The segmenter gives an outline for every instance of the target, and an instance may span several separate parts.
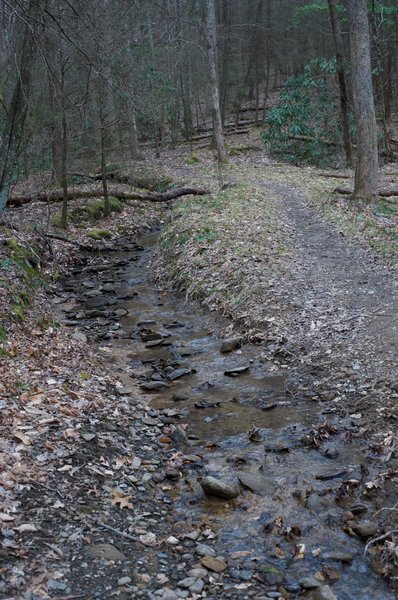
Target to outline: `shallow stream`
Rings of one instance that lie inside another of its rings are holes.
[[[294,393],[295,386],[285,369],[277,370],[261,356],[261,346],[246,345],[225,355],[220,352],[221,334],[231,324],[227,320],[202,311],[200,307],[158,287],[151,278],[151,262],[158,237],[156,233],[140,237],[137,247],[130,252],[103,254],[104,269],[85,269],[71,280],[67,289],[78,291],[82,314],[72,312],[80,328],[94,334],[126,387],[133,376],[142,385],[158,381],[160,390],[145,392],[150,398],[150,409],[158,410],[169,425],[185,424],[190,446],[174,445],[185,455],[199,455],[200,461],[190,463],[181,478],[170,483],[170,493],[175,499],[180,525],[206,523],[217,533],[219,553],[235,559],[237,579],[241,581],[243,599],[246,585],[257,570],[270,582],[284,581],[295,597],[302,597],[298,581],[322,571],[339,600],[390,599],[395,597],[363,559],[364,541],[344,531],[344,513],[358,504],[358,500],[345,492],[347,480],[362,479],[363,450],[360,440],[344,443],[351,425],[308,395]],[[257,494],[244,486],[238,499],[229,502],[203,496],[199,482],[201,476],[210,475],[233,481],[243,472],[251,474]],[[327,420],[338,432],[318,448],[303,444],[303,436]],[[354,508],[366,519],[367,502],[361,499],[361,506]],[[245,372],[228,377],[224,372],[246,366]],[[118,310],[117,320],[108,316]]]

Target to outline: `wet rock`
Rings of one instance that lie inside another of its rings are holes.
[[[338,468],[326,471],[325,471],[316,475],[316,479],[324,481],[330,480],[344,476],[347,472],[347,470],[343,468]]]
[[[207,569],[197,567],[188,571],[187,574],[190,577],[198,578],[202,579],[208,575],[208,573]]]
[[[313,510],[322,510],[330,507],[332,503],[330,499],[324,496],[320,496],[319,494],[313,493],[305,500],[305,505],[308,509]]]
[[[184,579],[177,582],[178,587],[184,588],[185,589],[189,588],[195,583],[196,579],[193,577],[188,577]]]
[[[177,369],[172,371],[168,374],[168,378],[172,381],[174,381],[179,379],[186,375],[190,375],[192,373],[191,369],[183,368],[179,369]]]
[[[351,563],[354,560],[355,556],[353,553],[345,552],[341,552],[335,551],[337,552],[331,552],[322,554],[322,558],[325,560],[331,560],[341,562],[347,564]]]
[[[314,577],[306,577],[299,580],[299,582],[300,586],[304,589],[315,589],[321,586],[322,582]]]
[[[242,342],[242,338],[238,336],[234,337],[233,337],[223,340],[221,345],[220,352],[223,353],[228,353],[240,347]]]
[[[157,339],[147,342],[145,346],[147,348],[151,348],[160,346],[164,345],[164,340],[162,337],[161,339]]]
[[[273,444],[268,444],[264,446],[264,452],[267,453],[289,453],[290,451],[290,447],[284,443],[279,443],[277,442]]]
[[[326,458],[333,459],[337,458],[339,455],[339,453],[337,449],[333,448],[326,448],[322,453]]]
[[[244,569],[230,569],[229,574],[230,572],[230,576],[241,581],[250,581],[253,575],[252,571]]]
[[[230,369],[224,371],[224,375],[228,376],[229,377],[236,377],[248,372],[250,368],[247,364],[246,366],[237,367]]]
[[[165,477],[172,480],[176,480],[180,479],[181,475],[181,474],[178,470],[174,469],[166,469],[165,472]]]
[[[140,384],[140,388],[145,391],[162,391],[170,387],[168,384],[162,381],[148,381],[150,382],[145,382]]]
[[[114,316],[115,316],[118,318],[122,317],[128,314],[128,312],[126,309],[122,308],[118,308],[113,312]]]
[[[182,443],[186,444],[190,444],[188,437],[184,429],[179,425],[178,425],[172,433],[170,437],[173,441]]]
[[[202,579],[198,579],[194,584],[189,587],[190,592],[194,593],[195,594],[200,594],[202,591],[204,587],[204,582]]]
[[[363,521],[358,523],[350,521],[348,524],[351,528],[357,535],[361,537],[366,538],[376,535],[378,530],[378,524],[374,522],[368,521]]]
[[[99,295],[101,296],[96,296],[87,300],[86,304],[87,308],[97,308],[111,305],[116,304],[117,300],[116,298],[112,297],[106,297]]]
[[[217,573],[220,573],[224,571],[227,567],[227,563],[224,561],[220,559],[215,558],[212,556],[207,555],[202,558],[201,563],[207,569],[208,569]]]
[[[255,472],[238,472],[237,476],[241,484],[245,487],[249,489],[254,492],[262,495],[270,491],[270,483],[264,476],[259,473]]]
[[[87,547],[87,552],[90,556],[94,558],[98,558],[111,561],[120,561],[126,559],[125,555],[121,552],[114,546],[110,544],[99,544]]]
[[[178,600],[178,597],[176,593],[172,590],[168,588],[166,588],[162,590],[162,594],[161,596],[162,600]]]
[[[109,292],[114,292],[115,290],[115,284],[111,283],[104,283],[106,284],[102,285],[102,291]]]
[[[200,556],[216,557],[216,552],[213,547],[210,546],[206,544],[198,543],[196,547],[196,553]]]
[[[306,597],[307,600],[338,600],[337,596],[334,593],[331,588],[327,585],[324,585],[310,592]]]
[[[213,496],[229,500],[235,498],[239,495],[239,491],[237,487],[215,477],[207,476],[201,482],[201,486],[203,490],[206,495]]]
[[[283,580],[283,573],[278,569],[272,566],[268,566],[264,568],[263,576],[266,581],[269,585],[275,585],[282,582]]]
[[[178,392],[172,395],[171,400],[176,402],[185,401],[189,399],[189,396],[186,394],[182,392]]]
[[[121,577],[118,581],[118,585],[120,586],[124,586],[129,584],[133,581],[132,580],[130,577],[126,576],[125,577]]]

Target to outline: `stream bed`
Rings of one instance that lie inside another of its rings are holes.
[[[315,575],[331,587],[339,600],[387,600],[395,598],[381,578],[369,568],[369,559],[363,559],[366,537],[354,536],[348,511],[365,527],[373,511],[371,504],[351,493],[356,481],[364,477],[364,441],[355,437],[355,421],[339,416],[330,403],[315,402],[311,394],[297,393],[297,382],[290,380],[287,369],[278,369],[263,358],[261,346],[245,345],[227,353],[220,352],[223,335],[230,330],[231,322],[212,313],[205,313],[195,302],[186,302],[171,291],[160,289],[151,276],[151,264],[159,237],[157,231],[141,237],[132,249],[106,253],[74,274],[66,283],[64,300],[78,300],[66,310],[66,322],[94,340],[126,390],[135,379],[148,399],[148,426],[152,417],[160,415],[164,423],[170,426],[170,440],[161,435],[156,440],[161,449],[173,453],[176,474],[169,473],[169,494],[173,498],[176,524],[206,524],[216,533],[218,553],[235,560],[234,578],[242,588],[241,597],[246,598],[247,583],[258,571],[269,585],[283,584],[293,597],[327,598],[313,595],[311,580]],[[229,501],[204,495],[200,483],[201,478],[209,475],[239,486],[239,497]],[[183,473],[179,473],[178,461],[181,454],[192,456]],[[367,463],[367,479],[378,473]],[[318,436],[321,444],[307,443]],[[302,582],[308,578],[308,589]]]

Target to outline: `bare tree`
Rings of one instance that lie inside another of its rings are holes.
[[[15,47],[10,49],[10,61],[14,61],[15,80],[11,94],[6,106],[5,119],[0,138],[0,213],[4,211],[7,202],[14,169],[28,108],[28,100],[31,78],[31,69],[34,58],[36,45],[35,35],[40,24],[39,17],[39,0],[31,0],[15,7],[9,6],[11,13],[8,18],[15,24],[14,37]]]
[[[369,26],[366,0],[348,0],[348,10],[353,93],[355,116],[357,131],[357,157],[355,179],[355,186],[353,196],[369,201],[373,200],[377,197],[378,179],[378,163],[377,130],[372,83]]]
[[[340,105],[342,121],[343,139],[346,161],[348,165],[352,165],[352,150],[349,117],[349,106],[348,91],[344,67],[344,48],[342,34],[339,26],[336,0],[328,0],[329,6],[330,17],[336,54],[337,72],[340,95]]]
[[[222,128],[222,124],[220,108],[220,101],[219,86],[217,68],[216,24],[216,17],[214,0],[206,0],[206,22],[205,31],[207,46],[207,51],[211,88],[211,101],[213,121],[214,137],[218,155],[218,159],[220,163],[225,163],[229,161],[226,153]]]

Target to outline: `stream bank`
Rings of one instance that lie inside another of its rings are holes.
[[[169,598],[179,597],[272,598],[394,598],[363,557],[364,541],[377,534],[378,524],[367,517],[374,512],[373,500],[356,494],[360,481],[378,478],[378,465],[362,464],[368,448],[357,423],[315,400],[313,391],[300,389],[300,381],[285,368],[277,371],[260,346],[240,344],[230,353],[220,353],[221,338],[231,334],[231,321],[205,313],[194,303],[188,303],[153,283],[150,265],[158,235],[152,234],[140,238],[133,251],[92,259],[69,280],[60,299],[66,325],[79,328],[78,334],[98,341],[103,358],[122,381],[118,388],[120,420],[130,426],[121,435],[133,435],[134,458],[127,458],[122,466],[131,472],[115,487],[113,504],[124,508],[121,529],[134,537],[137,533],[145,539],[141,550],[126,540],[117,540],[123,554],[127,548],[147,570],[128,581],[119,593]],[[239,491],[231,502],[203,494],[200,482],[209,475]],[[91,433],[107,442],[101,424],[92,417]],[[72,570],[73,578],[81,579],[80,562]],[[120,522],[120,516],[112,509],[112,519]],[[103,496],[104,483],[98,489],[98,499]],[[145,395],[138,397],[135,383]],[[101,442],[102,452],[109,445]]]

